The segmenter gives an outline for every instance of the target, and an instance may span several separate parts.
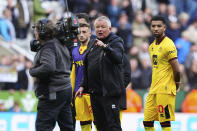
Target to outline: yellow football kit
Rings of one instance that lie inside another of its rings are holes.
[[[175,46],[172,40],[165,36],[165,38],[159,43],[161,44],[156,45],[156,40],[150,45],[149,50],[152,62],[152,81],[149,93],[146,100],[145,106],[144,117],[144,121],[152,121],[157,120],[161,122],[168,121],[174,121],[175,119],[174,113],[175,111],[175,104],[176,88],[173,71],[171,64],[168,62],[171,60],[177,58],[177,51]]]
[[[88,94],[82,94],[82,97],[76,97],[75,101],[76,115],[76,120],[85,121],[94,121],[92,109],[90,99],[90,95]]]
[[[80,121],[81,126],[81,130],[84,131],[91,131],[91,121],[93,121],[93,115],[91,105],[90,98],[89,94],[83,94],[82,97],[76,97],[76,100],[73,95],[74,102],[72,103],[74,104],[73,107],[75,107],[76,114],[75,118]],[[85,52],[87,49],[87,45],[82,45],[78,48],[74,48],[74,53],[72,54],[73,62],[72,70],[71,75],[71,79],[72,91],[75,92],[78,90],[81,77],[82,77],[83,69],[82,70],[83,64],[83,59],[85,56]],[[90,120],[90,124],[89,122]]]

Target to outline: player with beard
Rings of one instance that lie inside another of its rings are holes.
[[[163,17],[159,16],[154,16],[151,21],[151,31],[153,32],[155,39],[149,48],[149,52],[151,57],[152,63],[152,81],[149,93],[146,100],[145,107],[144,115],[144,119],[143,123],[146,131],[154,131],[154,121],[159,121],[163,131],[171,131],[171,122],[169,121],[174,121],[175,119],[175,101],[176,93],[179,87],[180,81],[180,75],[179,64],[177,58],[177,51],[175,46],[172,40],[165,35],[166,25],[165,19]]]

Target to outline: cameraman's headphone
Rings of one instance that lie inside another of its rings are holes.
[[[45,27],[48,21],[48,19],[43,19],[39,21],[40,26],[39,24],[40,27],[39,36],[40,39],[45,39],[46,33],[46,29],[45,28],[47,27]]]

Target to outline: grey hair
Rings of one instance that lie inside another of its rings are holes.
[[[105,16],[101,16],[97,18],[96,18],[94,23],[96,23],[98,21],[104,21],[102,20],[106,21],[108,26],[111,27],[111,22],[109,18]]]

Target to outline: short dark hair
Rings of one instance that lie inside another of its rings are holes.
[[[82,23],[84,24],[80,24],[80,27],[86,27],[90,28],[90,25],[88,24]]]
[[[42,26],[44,26],[44,32],[44,37],[40,39],[46,40],[54,38],[56,34],[56,28],[54,24],[51,20],[47,20],[47,22],[43,25]],[[42,25],[40,24],[43,19],[39,20],[34,26],[34,28],[37,28],[39,33],[40,31],[41,33],[41,30],[43,27],[40,26]]]
[[[88,14],[86,13],[78,13],[75,15],[79,18],[77,19],[81,19],[82,18],[86,20],[86,22],[90,24],[90,18]]]
[[[165,23],[166,25],[166,21],[164,17],[157,15],[158,16],[153,16],[151,20],[151,22],[154,21],[162,21],[164,25]]]

